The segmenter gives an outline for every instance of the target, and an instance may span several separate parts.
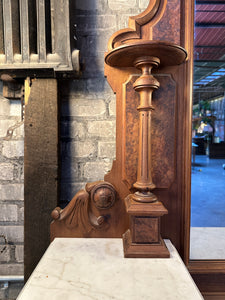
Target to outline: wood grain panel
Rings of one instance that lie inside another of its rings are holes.
[[[153,105],[155,109],[152,113],[152,176],[157,188],[169,188],[173,183],[175,176],[175,168],[174,170],[176,153],[176,110],[176,83],[169,74],[155,76],[160,83],[160,88],[153,93]],[[133,75],[129,82],[125,83],[124,93],[123,97],[126,104],[125,111],[125,125],[126,127],[124,136],[125,146],[125,155],[124,166],[125,170],[123,180],[128,183],[130,189],[136,180],[137,176],[138,146],[138,129],[139,117],[137,109],[139,102],[139,97],[133,88],[133,84],[139,75]]]

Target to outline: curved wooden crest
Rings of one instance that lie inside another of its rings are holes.
[[[108,43],[108,51],[118,47],[123,44],[138,39],[148,40],[152,40],[152,27],[160,20],[164,13],[167,4],[167,0],[154,0],[149,2],[149,4],[145,11],[136,16],[129,17],[128,28],[117,31],[116,33],[112,35]],[[148,26],[147,30],[144,30],[146,23]]]

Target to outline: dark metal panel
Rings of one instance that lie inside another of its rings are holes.
[[[25,218],[24,262],[25,266],[25,278],[26,281],[49,245],[50,241],[49,225],[51,221],[51,211],[57,206],[58,198],[58,106],[57,79],[37,79],[32,82],[29,99],[25,107],[25,133],[24,174]]]

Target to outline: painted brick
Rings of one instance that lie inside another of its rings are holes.
[[[104,65],[104,53],[107,49],[107,44],[109,39],[112,35],[114,33],[115,29],[108,29],[104,31],[99,31],[95,32],[95,34],[89,32],[88,34],[86,33],[82,36],[81,37],[80,43],[81,51],[85,57],[92,57],[94,56],[93,49],[97,49],[97,51],[101,53],[99,53],[99,59],[101,60],[103,67]]]
[[[15,123],[16,125],[16,121],[12,119],[0,119],[0,138],[3,137],[5,137],[7,135],[7,131],[9,128],[10,127],[14,125]]]
[[[21,181],[25,180],[24,179],[24,164],[21,168],[20,177]]]
[[[10,281],[12,282],[4,282],[4,281],[0,283],[0,299],[3,300],[15,300],[19,294],[24,284],[22,279],[21,282],[15,281],[17,282]],[[4,285],[7,283],[7,286]]]
[[[16,261],[20,263],[24,261],[24,246],[22,245],[16,245],[15,252]]]
[[[149,0],[139,0],[139,7],[142,9],[146,9],[149,3]]]
[[[17,299],[17,295],[18,296],[20,292],[23,287],[23,282],[10,282],[8,294],[8,299]]]
[[[102,2],[101,1],[97,1],[83,0],[76,0],[76,9],[82,10],[86,10],[90,11],[91,10],[95,10],[99,8],[98,3],[98,2]]]
[[[24,123],[19,122],[22,124],[20,126],[14,129],[13,133],[13,137],[16,137],[17,139],[22,138],[24,138]]]
[[[1,204],[0,215],[0,221],[5,222],[10,222],[17,221],[17,205],[7,204]]]
[[[11,258],[10,253],[10,248],[11,247],[7,246],[4,248],[4,246],[5,245],[0,244],[0,251],[1,249],[0,256],[0,262],[9,262]],[[3,247],[4,249],[3,251]]]
[[[67,159],[63,159],[61,163],[61,167],[62,171],[61,176],[63,180],[76,181],[79,177],[79,166],[76,160],[75,161],[69,158]]]
[[[9,100],[0,95],[0,116],[8,116],[10,113],[10,104]]]
[[[106,106],[104,100],[88,100],[84,98],[79,99],[71,98],[69,101],[69,105],[68,107],[68,103],[65,102],[62,106],[62,115],[65,116],[85,117],[92,117],[101,115],[105,114],[106,110]]]
[[[97,149],[97,145],[94,143],[90,141],[80,142],[82,141],[76,141],[68,144],[68,154],[69,156],[87,158],[87,157],[92,158],[90,157],[96,156]]]
[[[18,264],[1,264],[0,273],[0,275],[14,275],[15,277],[15,273],[17,275],[23,275],[24,271],[24,267],[22,263],[20,264],[16,263]]]
[[[8,163],[1,163],[0,166],[0,180],[13,180],[13,176],[14,166],[12,164]]]
[[[86,131],[85,128],[84,123],[79,122],[75,121],[70,121],[72,122],[67,121],[63,121],[62,123],[61,121],[61,136],[64,137],[71,137],[75,139],[84,139]]]
[[[77,32],[81,33],[81,35],[84,31],[85,33],[89,32],[92,33],[97,31],[105,31],[106,29],[115,28],[116,22],[116,15],[110,15],[104,14],[106,15],[98,15],[96,19],[96,15],[81,15],[76,17],[77,22],[79,25],[77,28]]]
[[[91,136],[102,137],[106,137],[110,138],[115,137],[115,120],[111,121],[89,121],[87,126],[88,132]]]
[[[108,0],[108,4],[110,9],[115,10],[119,10],[124,11],[122,10],[127,10],[136,6],[136,0],[128,0],[130,1],[124,0]]]
[[[106,47],[100,50],[102,50],[101,52],[96,54],[96,56],[85,56],[84,58],[86,63],[86,67],[83,75],[91,78],[97,78],[101,77],[104,72],[104,59],[102,59],[103,54],[104,56],[104,51],[108,48]]]
[[[116,116],[116,99],[112,99],[109,104],[109,112],[110,116]]]
[[[70,201],[75,195],[78,191],[84,189],[86,182],[78,182],[76,183],[62,183],[61,188],[61,201]]]
[[[14,140],[12,141],[4,141],[3,144],[3,148],[2,152],[3,156],[8,157],[6,158],[20,157],[24,156],[24,142],[21,140],[18,141]]]
[[[18,209],[18,221],[23,222],[24,220],[24,207],[22,207]]]
[[[23,242],[24,234],[23,230],[23,226],[0,226],[0,230],[1,234],[3,234],[6,238],[8,242],[18,243]]]
[[[130,13],[128,14],[121,14],[119,19],[118,20],[118,28],[127,28],[128,26],[128,22],[130,14]]]
[[[23,200],[24,198],[24,188],[23,184],[7,184],[5,185],[0,185],[0,200]],[[1,171],[0,173],[1,175]]]
[[[90,78],[86,80],[86,86],[88,93],[93,94],[91,95],[95,95],[100,99],[102,99],[102,97],[105,93],[106,92],[108,93],[109,91],[112,95],[113,93],[106,80],[106,78],[101,76],[102,77]]]
[[[105,174],[109,171],[110,171],[112,163],[106,162],[87,162],[84,167],[84,177],[88,179],[86,180],[99,180],[103,179]]]
[[[0,299],[2,300],[6,300],[8,298],[7,293],[7,287],[5,290],[4,286],[4,282],[1,282],[0,285]]]
[[[113,159],[115,156],[115,143],[113,142],[104,142],[100,141],[98,144],[98,156],[104,158],[109,158]]]
[[[10,116],[16,116],[21,117],[21,101],[19,100],[13,100],[12,102],[11,100],[10,107]]]

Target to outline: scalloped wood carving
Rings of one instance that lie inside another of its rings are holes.
[[[117,31],[116,33],[112,35],[108,43],[108,51],[118,47],[125,43],[130,42],[133,40],[141,39],[144,40],[152,40],[152,27],[160,20],[164,13],[167,4],[167,0],[151,0],[149,4],[145,11],[136,16],[129,17],[128,28]],[[148,25],[146,29],[145,27],[146,23]]]
[[[121,225],[124,221],[118,214],[121,208],[120,205],[120,200],[116,191],[113,185],[105,181],[98,181],[91,183],[87,183],[85,189],[78,192],[64,209],[57,207],[53,210],[51,215],[53,219],[51,226],[51,241],[56,237],[108,237],[107,235],[114,237],[121,236],[123,232],[117,233],[120,231],[117,227]]]

